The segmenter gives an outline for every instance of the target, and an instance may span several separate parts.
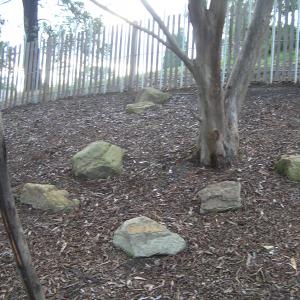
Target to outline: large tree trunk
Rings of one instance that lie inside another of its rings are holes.
[[[39,56],[38,37],[38,33],[39,29],[38,24],[38,0],[23,0],[24,22],[24,28],[26,40],[25,52],[24,57],[24,68],[25,76],[24,87],[25,91],[30,91],[39,88],[40,84]]]
[[[231,165],[238,153],[239,141],[237,122],[232,122],[232,120],[238,120],[234,110],[227,112],[225,108],[224,94],[222,89],[216,87],[215,83],[208,86],[205,96],[202,92],[199,92],[199,109],[200,117],[199,130],[197,140],[197,153],[199,161],[202,165],[214,167],[225,167]],[[203,90],[203,87],[198,83],[198,89],[199,91]]]
[[[199,133],[197,141],[197,149],[200,163],[207,166],[218,167],[230,165],[237,156],[239,145],[238,123],[240,110],[245,98],[264,34],[268,27],[273,3],[273,0],[257,0],[251,24],[245,38],[244,44],[242,49],[239,53],[237,60],[225,88],[221,86],[221,47],[223,30],[227,5],[227,1],[211,0],[208,10],[203,1],[195,0],[189,0],[189,10],[190,18],[194,31],[197,53],[192,72],[198,88],[199,94],[199,114],[200,124]]]
[[[217,167],[229,164],[237,157],[239,144],[238,125],[239,114],[244,101],[263,38],[269,25],[270,17],[274,0],[256,0],[255,7],[252,20],[244,41],[242,50],[238,52],[238,57],[232,71],[225,88],[221,85],[221,47],[223,30],[228,0],[211,0],[208,9],[206,0],[189,0],[189,14],[193,29],[196,46],[196,59],[192,60],[184,53],[161,19],[146,0],[140,0],[166,36],[166,42],[147,29],[133,23],[100,4],[95,0],[91,0],[93,3],[139,29],[151,35],[177,55],[183,62],[194,78],[198,88],[199,100],[200,124],[197,144],[199,161],[202,165]]]
[[[30,42],[34,41],[39,38],[38,37],[38,0],[23,0],[24,21],[24,29],[26,37],[26,42]]]
[[[221,68],[220,64],[221,58],[221,43],[227,3],[227,1],[218,1],[212,0],[209,11],[199,0],[189,1],[189,9],[191,22],[193,26],[197,52],[196,58],[194,62],[193,73],[198,88],[199,98],[200,127],[197,142],[197,149],[199,153],[200,164],[216,167],[220,167],[231,163],[232,158],[228,156],[226,143],[227,131],[224,101],[224,95],[221,83]]]

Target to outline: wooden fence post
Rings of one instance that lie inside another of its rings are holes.
[[[132,34],[131,42],[130,61],[129,79],[128,82],[128,90],[131,91],[134,89],[134,84],[136,71],[136,67],[137,49],[137,45],[138,29],[135,27],[133,27]]]
[[[49,100],[49,92],[50,76],[51,70],[52,54],[53,42],[53,38],[50,36],[47,41],[46,59],[45,70],[45,77],[43,91],[43,102],[45,102]]]

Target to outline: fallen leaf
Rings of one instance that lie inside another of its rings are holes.
[[[274,246],[270,245],[263,245],[262,247],[267,250],[270,251],[274,249]]]
[[[144,281],[148,280],[142,277],[137,276],[133,278],[136,280],[140,280]]]
[[[295,271],[297,271],[297,265],[296,260],[293,256],[290,260],[292,262],[290,264]]]
[[[271,245],[262,245],[263,248],[268,251],[269,254],[274,255],[275,249],[275,247]]]

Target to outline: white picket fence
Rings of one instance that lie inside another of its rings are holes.
[[[138,90],[146,86],[152,86],[161,89],[170,89],[191,86],[194,82],[189,72],[181,62],[153,37],[126,24],[102,28],[94,32],[92,30],[75,34],[62,34],[58,37],[52,37],[16,47],[1,47],[0,52],[0,98],[2,109],[28,103],[45,102],[62,98],[112,92],[121,92],[125,90]],[[254,81],[270,82],[277,81],[288,81],[299,82],[299,58],[300,0],[298,0],[297,7],[292,7],[296,1],[290,0],[279,0],[275,2],[270,26],[261,49],[253,77]],[[225,81],[241,48],[245,34],[250,21],[253,8],[254,0],[250,0],[245,3],[239,0],[229,8],[224,28],[222,55],[222,80]],[[191,25],[185,12],[184,14],[168,16],[164,20],[172,34],[177,38],[186,54],[191,58],[195,58],[195,47]],[[150,19],[137,23],[164,38],[156,23]]]

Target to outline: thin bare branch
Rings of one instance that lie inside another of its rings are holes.
[[[132,26],[152,36],[156,39],[161,43],[171,50],[171,45],[162,39],[157,35],[151,31],[141,26],[136,23],[131,21],[115,12],[111,10],[107,7],[99,3],[98,1],[94,0],[89,0],[97,6],[115,16],[121,19]]]
[[[174,39],[166,27],[163,22],[151,7],[146,1],[142,1],[143,3],[154,19],[159,25],[160,29],[163,31],[167,38],[167,42],[165,41],[153,32],[131,21],[117,13],[111,10],[107,7],[95,0],[89,0],[97,6],[115,16],[121,19],[132,26],[148,34],[156,39],[165,46],[177,55],[191,72],[192,73],[194,72],[193,65],[192,61],[185,54],[180,48],[177,44],[176,40]],[[149,7],[150,11],[148,9]]]
[[[192,73],[194,73],[193,63],[192,62],[188,57],[181,49],[175,39],[171,34],[161,18],[158,15],[155,11],[146,0],[141,0],[142,3],[147,10],[151,15],[165,35],[169,44],[170,44],[170,50],[171,50],[183,61],[186,66],[191,72]]]

